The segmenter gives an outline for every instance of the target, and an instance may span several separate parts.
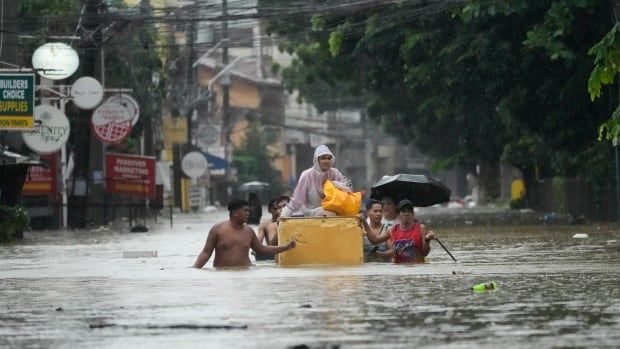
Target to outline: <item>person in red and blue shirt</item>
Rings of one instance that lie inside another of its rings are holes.
[[[425,225],[420,223],[414,219],[414,207],[410,200],[405,199],[400,201],[397,206],[399,213],[400,223],[393,226],[388,230],[378,235],[370,229],[365,221],[363,222],[367,233],[368,240],[374,245],[387,241],[388,250],[384,254],[391,256],[394,263],[424,263],[426,257],[430,251],[430,241],[435,239],[435,234],[432,230],[428,231]]]

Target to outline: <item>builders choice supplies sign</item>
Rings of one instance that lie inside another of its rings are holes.
[[[110,153],[106,155],[106,169],[105,188],[108,193],[114,193],[153,198],[155,197],[155,157],[138,156],[122,154],[112,154]]]
[[[34,124],[33,120],[34,108],[34,74],[0,74],[0,129],[32,129]]]

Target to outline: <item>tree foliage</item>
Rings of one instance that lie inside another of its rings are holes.
[[[248,127],[241,145],[233,150],[233,166],[237,168],[237,179],[239,183],[243,183],[253,181],[258,181],[270,183],[271,190],[274,194],[281,192],[282,186],[281,175],[279,171],[272,166],[275,157],[269,151],[269,147],[274,141],[270,133],[266,132],[261,132],[261,125],[257,122],[251,122]]]
[[[408,143],[413,143],[426,153],[440,159],[439,163],[468,165],[479,164],[494,166],[504,159],[526,172],[526,178],[581,175],[588,171],[578,156],[596,149],[610,157],[610,147],[602,149],[596,141],[597,128],[610,114],[609,102],[591,103],[584,88],[593,65],[587,51],[610,27],[610,3],[602,0],[548,0],[540,1],[510,0],[489,2],[481,0],[467,2],[458,7],[443,6],[414,2],[389,3],[369,9],[357,8],[346,13],[321,13],[292,18],[278,18],[270,23],[268,30],[286,39],[280,48],[294,54],[293,63],[282,71],[287,89],[299,89],[302,98],[325,108],[363,100],[370,116],[380,121],[386,129]],[[275,1],[263,0],[259,4],[266,6]]]
[[[588,83],[588,90],[593,101],[601,96],[601,90],[603,86],[612,84],[620,70],[620,23],[616,23],[608,33],[604,36],[602,40],[592,47],[589,53],[595,56],[594,64],[594,68],[591,73]],[[608,140],[617,139],[620,135],[620,105],[618,105],[611,116],[599,129],[599,139],[604,139]]]

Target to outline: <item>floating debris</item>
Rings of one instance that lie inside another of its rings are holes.
[[[124,259],[125,258],[146,258],[157,257],[158,255],[157,250],[153,250],[151,251],[123,251],[122,255]]]
[[[480,291],[493,290],[497,289],[497,283],[494,281],[490,281],[492,282],[481,283],[477,284],[472,287],[472,290],[476,291]]]
[[[584,233],[577,233],[572,236],[574,238],[580,239],[584,239],[589,237],[588,234]]]

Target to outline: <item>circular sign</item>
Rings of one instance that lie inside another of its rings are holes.
[[[32,65],[39,75],[52,80],[61,80],[70,76],[76,71],[79,66],[79,58],[77,52],[70,46],[66,44],[57,42],[58,43],[46,43],[35,50],[32,57]]]
[[[35,126],[33,130],[25,131],[22,134],[23,141],[32,150],[40,154],[49,154],[54,153],[60,149],[68,140],[70,132],[70,126],[69,121],[64,113],[58,109],[48,105],[39,105],[34,108],[34,114]]]
[[[91,121],[91,126],[97,138],[102,142],[108,144],[115,144],[124,140],[132,130],[131,117],[127,109],[119,104],[106,102],[98,107],[93,113]]]
[[[207,159],[202,153],[197,151],[194,151],[187,154],[183,157],[181,166],[184,173],[191,178],[197,178],[203,175],[207,171],[208,167]]]
[[[71,87],[71,96],[75,105],[82,109],[92,109],[99,105],[103,98],[104,91],[102,86],[96,79],[86,76],[80,78],[73,83]]]
[[[131,97],[130,95],[126,94],[117,94],[108,98],[106,102],[121,104],[122,106],[126,108],[132,117],[132,127],[136,124],[139,119],[139,106],[136,100]]]
[[[203,125],[198,129],[197,138],[200,143],[204,146],[211,146],[219,144],[220,136],[220,128],[213,125]]]

